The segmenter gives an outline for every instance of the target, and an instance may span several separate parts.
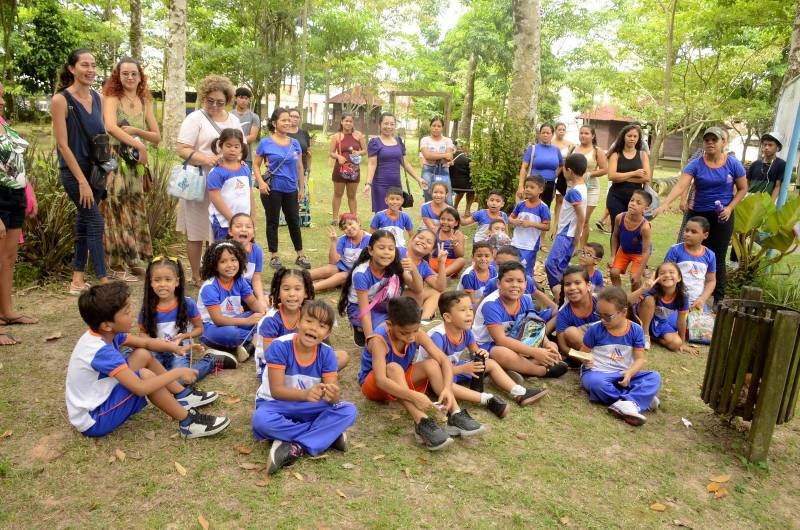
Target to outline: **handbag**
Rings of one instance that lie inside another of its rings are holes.
[[[353,162],[350,155],[345,155],[342,150],[341,139],[338,144],[338,148],[339,154],[347,159],[345,163],[339,165],[339,175],[342,179],[350,182],[354,182],[358,180],[360,175],[360,167]]]
[[[68,99],[68,110],[72,112],[78,124],[89,151],[89,159],[92,164],[90,174],[86,177],[91,188],[97,191],[101,191],[106,190],[107,184],[107,175],[118,168],[118,161],[112,155],[109,135],[106,133],[99,133],[90,138],[86,130],[82,120],[74,105],[78,104],[66,89],[61,92],[64,97]],[[94,102],[94,94],[92,98]]]
[[[403,201],[402,208],[410,208],[414,206],[414,198],[411,193],[407,173],[404,167],[403,171],[404,173],[406,189],[402,191],[403,195]]]
[[[179,199],[191,201],[199,201],[203,199],[206,187],[206,182],[201,167],[190,165],[189,163],[195,151],[192,151],[184,163],[173,167],[170,174],[167,190],[168,194]]]

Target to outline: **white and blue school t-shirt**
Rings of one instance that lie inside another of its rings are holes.
[[[610,333],[603,324],[591,326],[586,332],[583,338],[584,345],[592,351],[592,370],[602,372],[618,372],[626,370],[632,366],[634,359],[634,350],[643,350],[645,346],[643,330],[639,324],[627,320],[625,333],[618,336]]]
[[[483,296],[487,296],[492,293],[497,291],[497,285],[498,279],[496,274],[489,279],[484,287]],[[536,292],[537,288],[535,282],[531,276],[526,274],[526,285],[525,294],[532,295]]]
[[[576,209],[580,208],[585,214],[587,197],[587,188],[585,184],[578,184],[568,190],[564,197],[561,209],[558,222],[557,234],[569,237],[574,237],[577,226],[577,220]]]
[[[391,340],[385,325],[381,323],[367,339],[367,343],[362,350],[361,363],[361,368],[358,377],[358,381],[359,385],[363,385],[366,378],[372,370],[372,355],[368,348],[369,341],[374,340],[373,336],[383,341],[387,348],[388,352],[385,358],[386,365],[393,362],[399,364],[405,372],[416,358],[418,345],[416,341],[406,344],[404,348],[397,347]]]
[[[414,262],[413,258],[412,261],[416,266],[419,273],[424,283],[430,276],[438,275],[433,270],[430,265],[428,260],[423,258],[418,262]],[[401,259],[407,257],[407,249],[402,247],[398,249],[398,253]]]
[[[224,284],[216,276],[204,282],[200,289],[198,297],[198,308],[205,324],[213,324],[209,310],[219,308],[223,315],[236,318],[244,312],[242,302],[253,293],[251,286],[243,277],[233,279],[228,284]]]
[[[233,215],[240,213],[251,215],[251,190],[253,181],[250,169],[246,164],[241,163],[240,168],[233,171],[221,166],[216,166],[208,173],[207,186],[208,191],[218,190],[224,203],[228,206]],[[221,227],[229,227],[229,221],[219,211],[213,203],[209,202],[208,211],[214,225]]]
[[[421,216],[423,220],[427,218],[437,227],[439,226],[440,222],[439,218],[442,210],[448,205],[446,203],[441,210],[437,212],[433,204],[433,201],[430,201],[423,204],[421,210]],[[427,225],[424,225],[425,228],[428,228]]]
[[[495,291],[485,297],[477,309],[472,329],[476,340],[480,347],[489,350],[495,345],[489,330],[493,326],[501,326],[504,335],[510,331],[518,315],[527,313],[535,310],[535,306],[530,296],[525,294],[519,299],[515,307],[507,310],[499,296],[499,291]]]
[[[269,182],[270,190],[285,193],[298,192],[298,170],[297,163],[302,151],[299,142],[292,137],[289,144],[285,146],[277,144],[270,136],[266,136],[259,143],[255,153],[267,160],[268,166],[264,176]]]
[[[453,366],[461,365],[471,360],[471,350],[477,350],[477,343],[473,332],[469,329],[462,332],[460,336],[454,337],[450,336],[446,331],[444,323],[442,323],[427,332],[432,341],[448,358]],[[417,361],[426,360],[429,356],[428,352],[420,345]]]
[[[746,172],[742,164],[734,157],[727,155],[721,165],[717,167],[710,167],[702,155],[688,163],[682,172],[694,177],[695,198],[692,210],[696,212],[710,212],[715,211],[715,201],[719,200],[723,206],[728,206],[734,197],[734,183],[736,179],[746,176]]]
[[[391,212],[387,209],[376,213],[371,222],[370,227],[375,230],[382,229],[390,232],[394,235],[396,246],[401,247],[405,247],[405,231],[413,231],[413,223],[410,216],[406,213],[402,211],[398,212],[396,216],[392,216]]]
[[[500,211],[498,215],[494,216],[491,215],[488,209],[482,209],[473,213],[471,217],[478,225],[478,227],[473,238],[474,242],[484,241],[489,239],[489,231],[491,223],[496,220],[501,219],[508,225],[508,217],[504,212]]]
[[[510,217],[537,223],[549,223],[551,219],[550,211],[547,205],[537,198],[537,202],[532,205],[526,200],[519,202],[515,207]],[[539,228],[516,226],[513,233],[511,244],[519,249],[530,250],[538,250],[540,246],[542,232]]]
[[[684,297],[683,302],[680,307],[676,301],[677,296],[673,296],[672,299],[660,298],[656,292],[652,289],[643,294],[643,299],[651,295],[655,301],[655,306],[653,318],[654,321],[660,321],[669,323],[677,328],[677,319],[680,313],[687,314],[689,309],[689,302],[688,297]]]
[[[253,275],[257,272],[262,274],[263,270],[263,249],[256,243],[252,241],[250,251],[248,252],[247,259],[247,263],[243,275],[246,280],[252,284]]]
[[[353,267],[356,261],[360,255],[363,249],[367,247],[370,240],[370,234],[362,231],[359,240],[353,240],[345,235],[340,236],[337,241],[336,248],[337,253],[340,257],[336,264],[338,270],[345,272],[349,272]]]
[[[462,290],[471,294],[473,300],[480,300],[485,294],[485,288],[489,281],[497,275],[494,264],[495,263],[491,263],[488,270],[482,274],[477,271],[471,264],[462,274],[459,281],[459,288]]]
[[[604,288],[604,279],[602,274],[599,269],[595,269],[593,273],[590,276],[590,283],[593,287],[593,291],[596,293]]]
[[[278,338],[295,332],[299,318],[293,322],[288,321],[282,310],[281,303],[277,307],[273,307],[269,309],[256,326],[256,336],[254,337],[256,374],[260,376],[264,371],[267,361],[266,353],[271,343]]]
[[[366,292],[368,300],[372,300],[375,295],[380,291],[389,279],[386,275],[386,270],[382,274],[372,270],[370,266],[370,260],[357,265],[353,270],[352,275],[352,283],[348,295],[348,303],[352,312],[353,306],[358,309],[358,291]],[[385,304],[378,304],[372,308],[372,311],[381,311],[385,312]],[[399,295],[399,293],[389,293],[390,297]]]
[[[689,252],[686,248],[685,243],[681,243],[671,246],[664,258],[665,262],[669,261],[675,263],[680,270],[686,288],[686,292],[690,304],[699,298],[705,287],[707,273],[716,273],[716,260],[715,253],[709,248],[701,245],[702,253],[696,255]]]
[[[129,334],[121,333],[116,335],[111,343],[107,343],[99,334],[88,329],[80,338],[73,349],[67,368],[65,390],[66,405],[70,422],[80,432],[85,432],[96,423],[90,413],[105,402],[119,383],[114,377],[128,366],[127,359],[118,349],[125,343]]]
[[[293,389],[306,390],[321,382],[324,377],[336,375],[338,370],[337,360],[333,348],[322,342],[317,347],[317,351],[312,360],[303,365],[296,357],[296,347],[297,335],[293,333],[279,338],[271,343],[266,354],[268,368],[284,371],[284,386]],[[263,400],[274,400],[271,394],[269,382],[268,370],[264,370],[261,384],[257,392],[256,398]]]
[[[556,332],[561,333],[570,327],[575,327],[580,329],[585,332],[592,325],[600,321],[597,315],[597,299],[592,295],[592,306],[590,311],[585,314],[576,313],[570,303],[566,302],[559,308],[556,319]]]
[[[178,306],[177,299],[174,304],[167,308],[156,308],[155,320],[156,324],[156,338],[172,342],[180,332],[177,325]],[[196,303],[191,297],[184,297],[188,320],[184,333],[190,333],[196,325],[202,324],[202,319]],[[143,308],[138,317],[138,322],[142,331],[146,333]],[[190,339],[186,339],[180,344],[185,345],[194,342]]]

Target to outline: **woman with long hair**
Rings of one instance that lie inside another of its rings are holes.
[[[646,183],[650,182],[652,176],[648,152],[643,149],[642,128],[636,124],[629,124],[622,129],[616,139],[608,155],[608,171],[610,186],[607,196],[606,204],[612,224],[611,231],[613,235],[614,228],[613,224],[619,214],[627,210],[633,192],[638,189],[642,189]]]
[[[444,120],[439,117],[435,117],[430,120],[430,135],[423,137],[420,141],[420,151],[422,159],[422,179],[428,184],[428,189],[424,191],[424,202],[431,201],[431,187],[434,182],[444,182],[448,188],[446,202],[452,206],[453,200],[452,187],[450,177],[450,167],[453,161],[455,150],[454,142],[443,134],[444,128]]]
[[[112,278],[124,281],[136,281],[136,276],[142,276],[153,252],[146,207],[144,181],[149,178],[147,142],[157,145],[161,137],[153,109],[152,98],[147,86],[147,78],[141,65],[131,57],[125,57],[118,62],[103,87],[104,102],[103,113],[106,129],[112,138],[111,143],[119,159],[119,169],[109,178],[107,200],[103,202],[101,208],[106,224],[104,241]]]
[[[355,129],[353,114],[345,112],[340,118],[339,129],[331,138],[329,153],[330,158],[334,160],[334,165],[332,173],[332,178],[334,185],[334,192],[332,200],[332,217],[331,224],[336,225],[339,221],[339,212],[343,195],[346,189],[349,211],[352,215],[357,215],[357,188],[360,181],[360,164],[362,156],[367,152],[366,136],[359,131]]]
[[[582,125],[579,130],[579,145],[573,147],[570,153],[581,153],[587,158],[587,171],[585,175],[587,187],[587,205],[584,225],[581,235],[580,248],[585,247],[588,241],[591,215],[599,203],[600,187],[599,178],[608,173],[608,162],[605,152],[597,147],[596,133],[594,127],[587,125]]]

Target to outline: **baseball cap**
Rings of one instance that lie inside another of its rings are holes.
[[[703,139],[708,135],[713,135],[719,139],[724,139],[726,136],[720,127],[713,126],[706,129],[703,134]]]

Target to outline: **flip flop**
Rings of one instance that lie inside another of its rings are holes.
[[[19,344],[21,341],[17,338],[9,334],[4,333],[0,333],[0,338],[4,337],[12,342],[3,343],[5,342],[0,342],[0,346],[11,346]]]
[[[15,318],[10,319],[5,317],[0,316],[0,324],[9,326],[12,325],[31,325],[38,324],[39,320],[33,317],[26,315],[22,314]]]

